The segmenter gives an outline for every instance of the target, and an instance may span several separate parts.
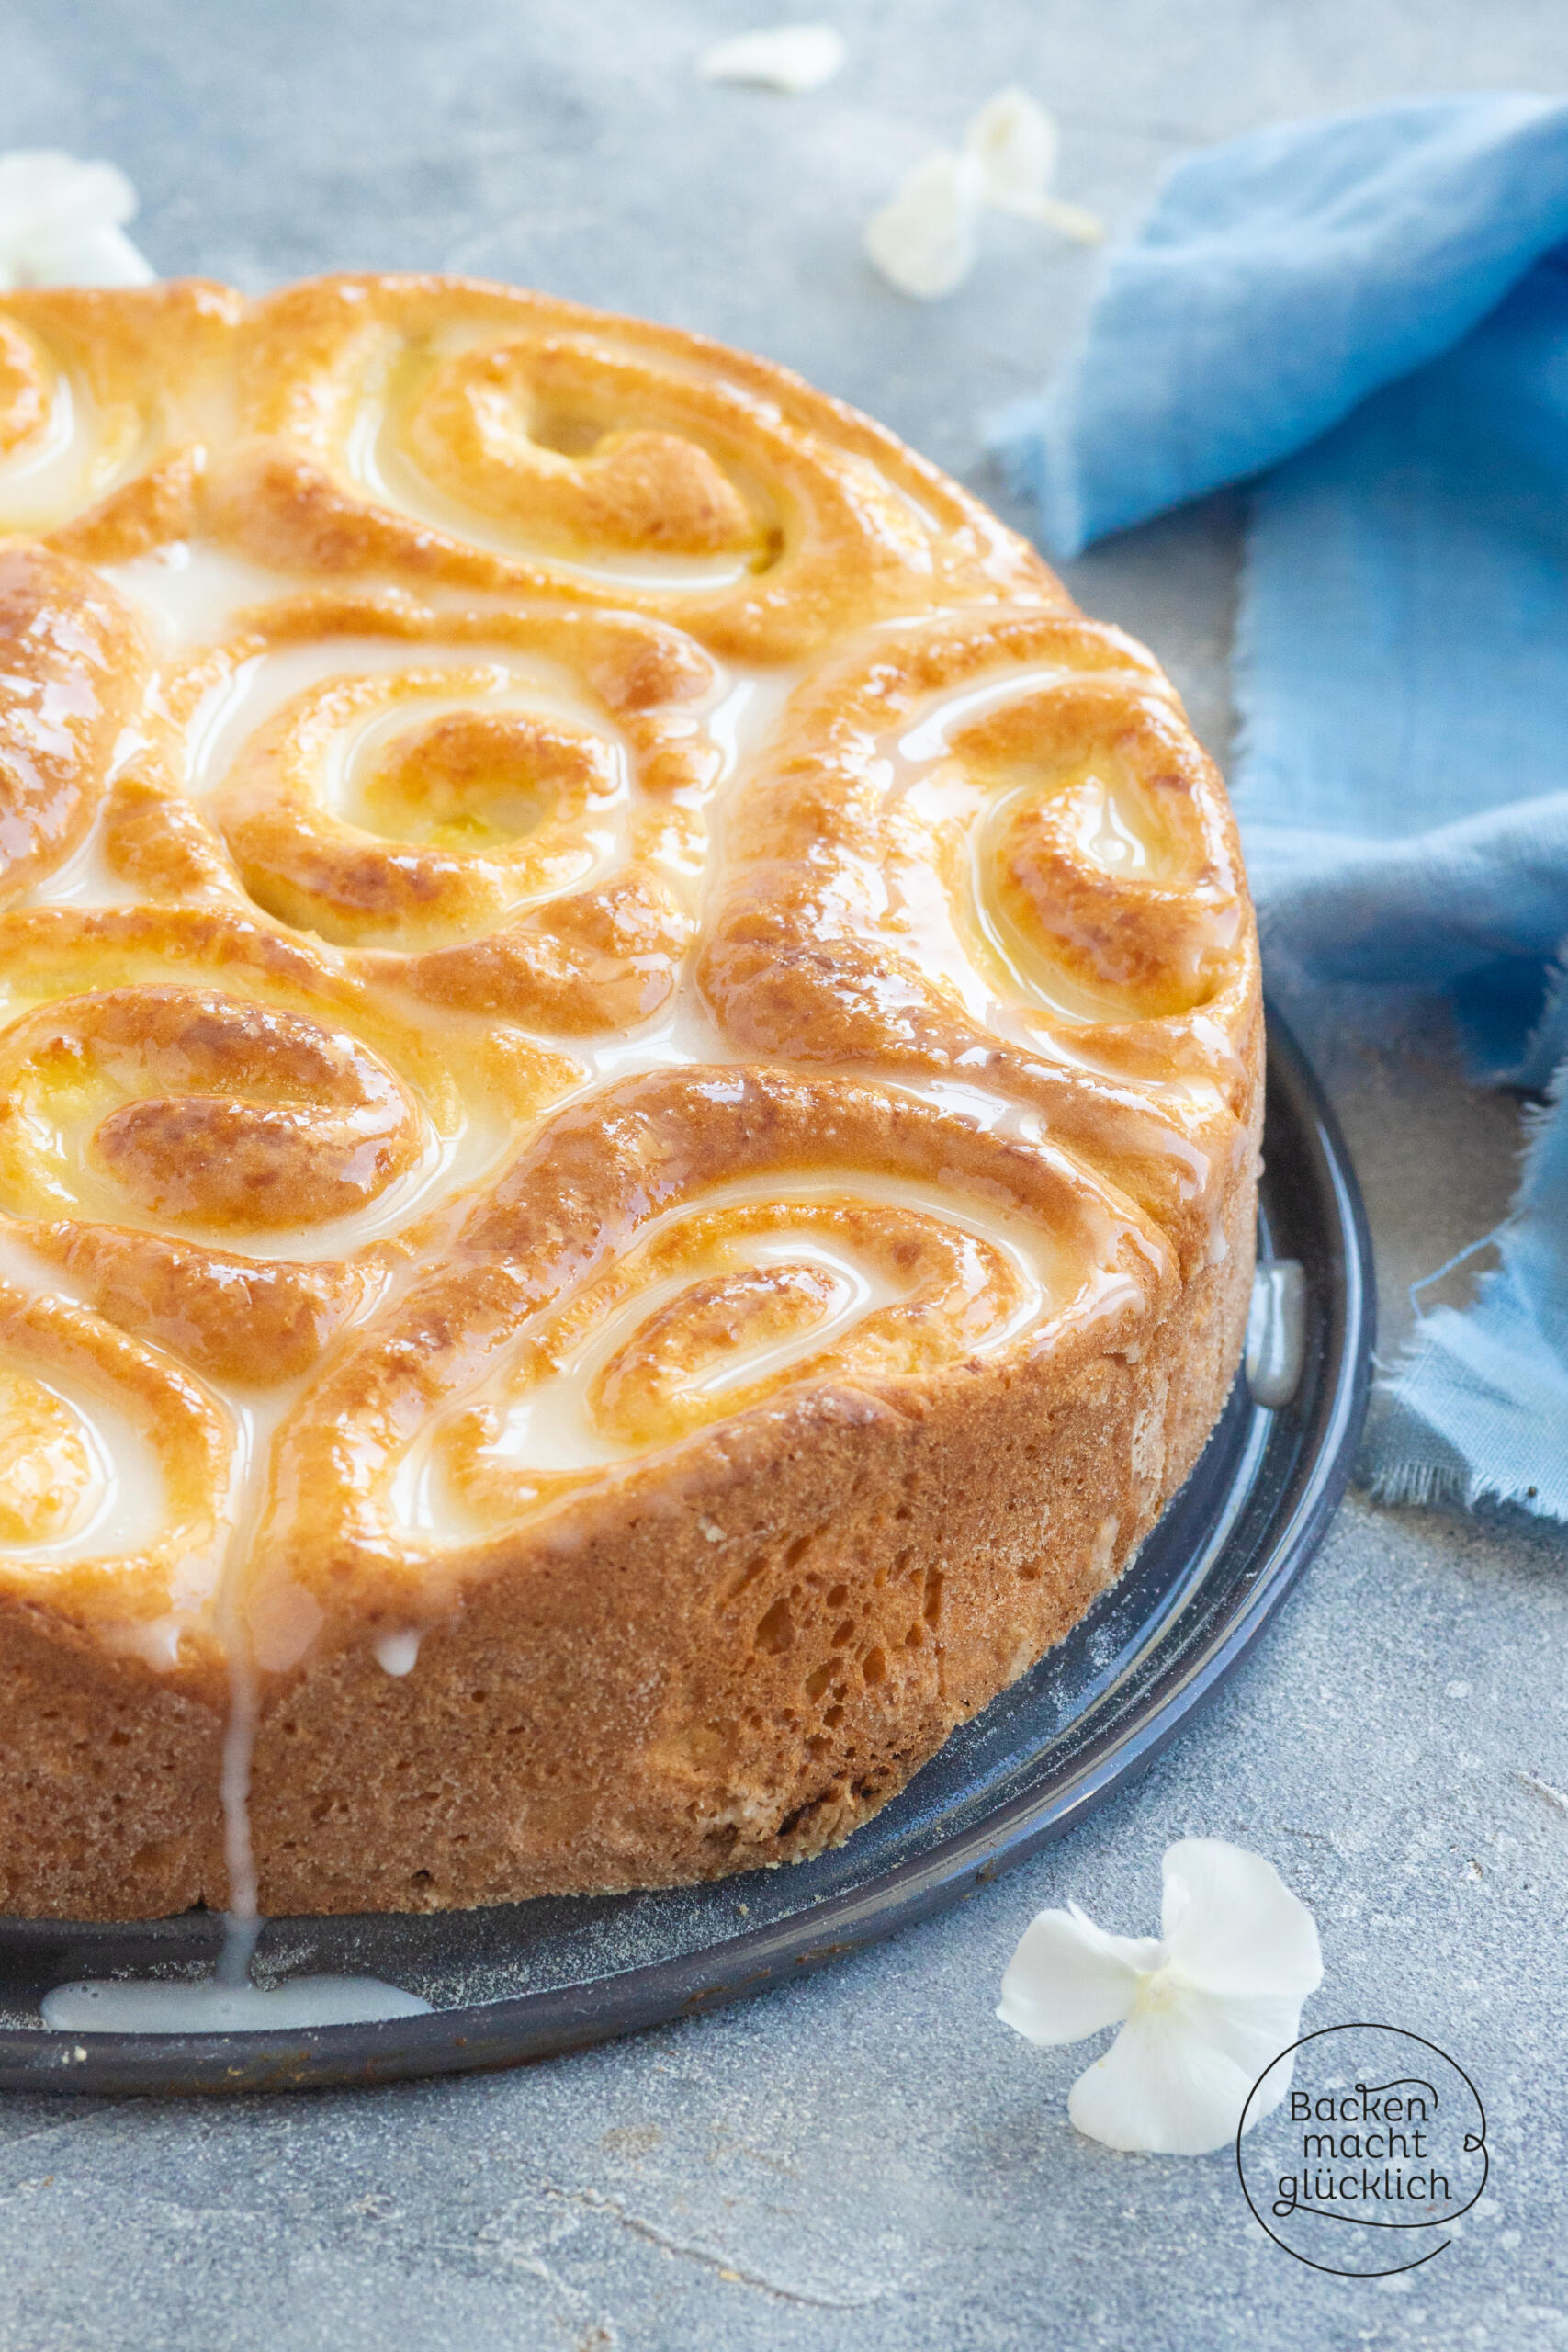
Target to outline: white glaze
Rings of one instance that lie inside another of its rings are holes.
[[[303,575],[288,574],[260,566],[209,544],[175,541],[121,563],[100,567],[103,578],[137,607],[150,624],[155,649],[164,660],[183,656],[197,645],[218,641],[230,633],[236,615],[247,608],[294,595],[319,584]]]
[[[1304,1358],[1308,1306],[1305,1271],[1300,1261],[1281,1260],[1259,1265],[1256,1272],[1248,1314],[1245,1362],[1248,1388],[1256,1404],[1278,1410],[1292,1401],[1300,1385]]]
[[[108,865],[103,851],[102,809],[100,806],[85,836],[70,856],[54,872],[13,903],[27,908],[59,907],[96,908],[143,904],[145,893],[122,880]]]
[[[656,1069],[748,1062],[752,1057],[735,1047],[716,1025],[694,989],[681,989],[654,1020],[629,1031],[571,1040],[572,1056],[583,1066],[584,1079],[579,1092]]]
[[[389,1676],[398,1679],[408,1677],[416,1664],[423,1637],[423,1630],[405,1630],[378,1635],[373,1645],[378,1663]]]
[[[706,712],[705,726],[710,738],[718,744],[724,758],[718,785],[727,786],[763,746],[795,688],[808,673],[807,664],[788,664],[764,670],[736,664],[721,676],[716,695]]]
[[[308,1975],[268,1986],[209,1979],[201,1982],[136,1980],[75,1981],[51,1989],[39,2004],[45,2027],[58,2032],[206,2035],[219,2033],[299,2030],[406,2018],[431,2013],[432,2004],[400,1988],[367,1976]]]

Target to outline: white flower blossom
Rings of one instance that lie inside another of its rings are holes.
[[[1036,217],[1055,174],[1059,142],[1055,121],[1038,102],[1021,89],[1010,86],[1000,91],[974,115],[965,130],[964,145],[984,169],[987,200],[1001,209]]]
[[[964,149],[981,167],[986,202],[997,209],[1041,221],[1078,242],[1097,243],[1104,232],[1100,221],[1083,208],[1063,202],[1051,195],[1059,143],[1055,122],[1044,107],[1021,88],[1008,86],[975,113],[965,130]]]
[[[894,286],[918,300],[931,300],[950,292],[966,277],[974,263],[983,196],[981,175],[972,158],[941,149],[909,173],[889,203],[874,214],[865,230],[865,248],[871,259]]]
[[[1115,2023],[1122,2028],[1110,2050],[1079,2075],[1069,2097],[1068,2112],[1078,2131],[1116,2149],[1184,2154],[1203,2154],[1233,2142],[1251,2086],[1298,2038],[1302,2004],[1322,1981],[1321,1953],[1313,1917],[1265,1859],[1221,1839],[1190,1838],[1169,1846],[1164,1857],[1160,1939],[1121,1938],[1100,1929],[1076,1905],[1042,1911],[1028,1927],[1004,1975],[998,2017],[1037,2045],[1068,2044]],[[1274,2068],[1248,2113],[1248,2129],[1285,2098],[1294,2059]]]
[[[960,150],[939,149],[912,169],[889,201],[872,217],[865,233],[865,249],[875,265],[899,290],[926,300],[953,291],[974,265],[982,212],[988,208],[1040,221],[1079,242],[1095,242],[1102,233],[1100,222],[1082,208],[1062,202],[1050,195],[1058,143],[1054,119],[1028,93],[1010,87],[997,94],[971,118]]]
[[[121,286],[147,283],[156,273],[124,232],[123,224],[136,215],[137,196],[126,175],[107,162],[83,162],[59,151],[15,151],[0,155],[0,291],[49,284]]]
[[[711,45],[697,61],[698,74],[710,81],[761,85],[790,95],[803,95],[822,86],[842,68],[847,51],[842,35],[830,24],[789,24],[728,37]]]

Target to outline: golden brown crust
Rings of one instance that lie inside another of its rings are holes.
[[[243,442],[212,496],[215,528],[268,562],[532,594],[545,589],[604,607],[628,602],[626,577],[564,576],[555,565],[660,555],[717,569],[722,584],[671,585],[631,595],[726,655],[789,660],[869,619],[1002,590],[1049,595],[1055,585],[1037,559],[964,492],[865,418],[776,368],[678,332],[491,285],[439,278],[342,277],[287,289],[256,306],[243,334]],[[355,449],[367,394],[378,416],[374,463],[367,473]]]
[[[22,478],[8,486],[0,529],[40,535],[58,552],[95,565],[124,561],[165,542],[186,538],[197,528],[209,447],[231,431],[233,339],[245,305],[234,291],[198,279],[120,290],[61,287],[20,291],[5,298],[6,342],[0,369],[0,448],[17,463]],[[29,469],[53,438],[62,400],[73,413],[63,463]]]
[[[845,1835],[1074,1622],[1125,1564],[1198,1456],[1235,1374],[1248,1295],[1263,1056],[1256,938],[1225,795],[1150,656],[1077,615],[1034,554],[884,431],[778,369],[674,332],[461,279],[331,277],[250,303],[210,286],[26,295],[0,306],[0,1443],[1,1906],[34,1915],[131,1917],[228,1895],[219,1779],[231,1667],[254,1707],[251,1826],[265,1909],[424,1908],[701,1878],[807,1854]]]
[[[145,645],[134,616],[86,567],[39,548],[0,548],[0,904],[14,899],[56,869],[85,837],[95,813],[99,784],[121,729],[141,706],[148,667]]]

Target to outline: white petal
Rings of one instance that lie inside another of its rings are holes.
[[[841,69],[847,53],[843,37],[834,26],[818,23],[783,26],[727,38],[710,46],[698,60],[697,72],[705,80],[765,85],[795,96],[821,87]]]
[[[1105,224],[1099,217],[1083,207],[1047,196],[1032,204],[1020,203],[1009,209],[1038,220],[1073,242],[1091,245],[1100,243],[1106,236]]]
[[[1175,2013],[1183,2029],[1234,2064],[1246,2077],[1248,2090],[1300,2037],[1301,1999],[1288,1996],[1214,1996],[1192,1987]],[[1280,2103],[1289,2086],[1293,2068],[1293,2057],[1270,2075],[1248,2117],[1248,2128]],[[1233,2136],[1240,2109],[1230,2122]]]
[[[134,187],[118,167],[104,162],[83,162],[58,151],[14,151],[0,156],[0,279],[11,286],[69,282],[118,285],[145,282],[155,275],[120,227],[138,209]]]
[[[138,203],[131,183],[117,166],[104,162],[83,162],[60,151],[12,151],[0,155],[0,236],[27,235],[75,223],[108,222],[118,225],[134,217]]]
[[[1156,1941],[1116,1937],[1099,1928],[1075,1907],[1072,1911],[1045,1909],[1027,1928],[1005,1973],[998,2017],[1034,2043],[1050,2046],[1071,2042],[1128,2018],[1143,1978],[1161,1962],[1162,1953]]]
[[[889,203],[873,215],[865,232],[865,250],[877,267],[900,290],[920,300],[933,300],[953,290],[968,273],[974,262],[981,199],[981,175],[973,159],[943,150],[932,154],[908,175]]]
[[[1187,1982],[1217,1995],[1292,1996],[1298,2004],[1321,1984],[1323,1969],[1317,1932],[1311,1915],[1264,1858],[1220,1839],[1190,1838],[1169,1846],[1163,1859],[1162,1933],[1172,1965]]]
[[[964,148],[981,168],[984,200],[1003,210],[1021,210],[1036,216],[1055,174],[1058,136],[1053,117],[1021,88],[1008,87],[996,95],[972,117],[964,135]]]
[[[20,259],[26,283],[38,286],[62,284],[107,287],[132,286],[152,282],[157,273],[119,227],[105,222],[97,226],[75,228],[55,238],[35,240]]]
[[[1190,2155],[1208,2154],[1233,2143],[1248,2093],[1272,2060],[1297,2038],[1300,2010],[1289,2003],[1254,2004],[1246,2017],[1230,2014],[1246,2004],[1220,2005],[1198,1997],[1137,2012],[1123,2028],[1110,2051],[1079,2076],[1069,2096],[1068,2113],[1077,2130],[1116,2149]],[[1248,2115],[1248,2129],[1279,2104],[1290,2084],[1292,2066],[1276,2067]]]

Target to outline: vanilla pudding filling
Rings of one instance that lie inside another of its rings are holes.
[[[17,1552],[34,1569],[117,1552],[141,1553],[157,1540],[167,1519],[164,1481],[153,1447],[128,1413],[82,1383],[57,1376],[36,1385],[57,1409],[63,1437],[82,1460],[82,1476],[71,1482],[72,1506],[57,1532],[28,1532],[30,1478],[26,1477],[27,1463],[13,1456],[7,1464],[11,1493],[0,1500],[5,1550]],[[0,1367],[0,1395],[8,1385]]]
[[[516,648],[406,640],[396,637],[355,637],[347,633],[317,642],[249,653],[208,691],[187,728],[186,788],[199,797],[227,773],[242,745],[260,726],[312,686],[330,681],[383,675],[393,681],[412,671],[433,673],[434,691],[354,722],[335,736],[319,777],[323,804],[359,823],[364,816],[354,807],[354,786],[386,741],[442,715],[470,710],[526,713],[530,718],[556,718],[603,737],[617,765],[617,800],[629,794],[625,744],[615,741],[604,713],[574,687],[567,673],[541,659],[530,660]],[[478,688],[442,697],[437,678],[444,668],[468,676],[483,672]]]
[[[887,746],[908,779],[919,778],[950,758],[954,735],[991,714],[1028,701],[1039,694],[1077,683],[1083,673],[1063,662],[1029,664],[934,696],[913,724],[905,727]],[[1147,684],[1143,673],[1129,671],[1123,673],[1096,672],[1097,677],[1123,675],[1129,684]]]
[[[701,558],[671,555],[642,560],[626,554],[593,561],[530,545],[525,536],[496,526],[442,492],[397,446],[395,419],[371,408],[357,422],[345,446],[351,476],[376,502],[456,538],[551,573],[637,594],[700,594],[725,591],[743,580],[751,568],[744,557]]]
[[[54,372],[44,427],[0,459],[0,519],[8,530],[47,530],[105,492],[132,461],[131,452],[117,458],[103,449],[90,395],[63,371]]]
[[[26,1188],[8,1189],[0,1177],[0,1213],[19,1218],[59,1216],[175,1237],[199,1246],[210,1243],[258,1261],[349,1261],[433,1210],[455,1202],[493,1173],[515,1148],[515,1133],[504,1106],[434,1090],[416,1102],[417,1145],[410,1159],[359,1208],[299,1224],[254,1225],[220,1231],[197,1211],[184,1216],[144,1209],[96,1157],[105,1101],[96,1100],[78,1111],[22,1116],[37,1136]],[[439,1024],[432,1016],[419,1024],[433,1057],[475,1023],[458,1014]],[[51,1001],[22,998],[3,1007],[15,1019]],[[342,1160],[344,1175],[353,1177],[356,1159],[351,1149]],[[0,1061],[6,1054],[6,1030],[0,1027]],[[374,1148],[368,1142],[359,1148],[362,1160]]]
[[[570,1298],[522,1328],[512,1357],[423,1430],[399,1464],[389,1485],[389,1523],[398,1535],[435,1545],[466,1544],[493,1532],[486,1519],[467,1506],[449,1455],[454,1419],[481,1413],[495,1425],[482,1450],[491,1470],[550,1477],[626,1464],[700,1433],[728,1408],[745,1409],[760,1384],[776,1390],[881,1312],[911,1297],[916,1277],[900,1279],[878,1255],[833,1234],[833,1222],[851,1223],[868,1209],[908,1212],[948,1234],[973,1237],[999,1262],[1010,1294],[1002,1312],[964,1313],[985,1287],[982,1270],[957,1307],[958,1339],[972,1355],[994,1354],[1017,1341],[1069,1300],[1076,1279],[1045,1238],[1021,1216],[985,1213],[933,1185],[881,1175],[810,1179],[785,1169],[767,1182],[719,1185],[647,1221],[626,1261],[633,1286],[553,1348],[543,1374],[520,1385],[517,1363],[547,1330],[572,1317]],[[750,1271],[805,1272],[818,1277],[809,1315],[785,1334],[736,1332],[677,1383],[678,1421],[639,1438],[608,1426],[594,1399],[607,1366],[705,1283]],[[697,1250],[694,1262],[669,1273],[657,1272],[663,1241],[725,1212],[775,1211],[777,1222]],[[838,1376],[853,1379],[852,1357]]]
[[[389,354],[371,368],[351,408],[341,445],[341,461],[347,477],[375,503],[461,542],[560,576],[641,595],[715,593],[732,588],[758,567],[756,555],[746,552],[684,553],[665,548],[649,555],[621,548],[597,556],[579,548],[569,554],[529,530],[525,521],[511,515],[502,521],[444,490],[419,462],[408,447],[410,423],[442,363],[478,352],[485,337],[440,333],[428,350]],[[479,437],[486,458],[502,462],[515,449],[548,471],[560,469],[561,458],[592,460],[608,430],[585,417],[559,419],[555,433],[536,440],[534,422],[492,401],[484,402]]]

